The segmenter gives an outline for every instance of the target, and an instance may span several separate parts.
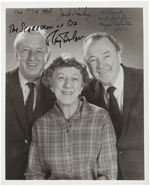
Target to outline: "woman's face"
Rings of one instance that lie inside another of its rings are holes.
[[[70,106],[77,102],[78,101],[78,97],[80,94],[83,88],[83,79],[79,69],[78,69],[74,67],[64,67],[62,68],[56,68],[52,77],[52,90],[55,94],[57,98],[58,103],[62,104],[63,105]]]

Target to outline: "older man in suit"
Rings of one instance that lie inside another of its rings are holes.
[[[23,32],[19,33],[16,38],[14,42],[14,46],[16,58],[18,62],[18,67],[14,70],[6,74],[6,179],[17,180],[25,179],[25,174],[27,165],[29,148],[30,147],[31,139],[32,127],[36,119],[47,111],[52,107],[55,98],[51,91],[46,88],[42,85],[40,81],[40,77],[46,63],[49,59],[50,55],[50,51],[45,43],[46,35],[45,31],[39,30],[35,30],[37,31]]]
[[[89,67],[90,71],[94,78],[92,79],[84,90],[83,93],[89,102],[90,102],[106,109],[109,111],[114,127],[116,133],[118,154],[118,179],[131,180],[144,180],[144,134],[143,101],[143,71],[139,69],[131,68],[124,66],[121,62],[120,51],[120,47],[113,36],[107,33],[101,32],[99,33],[92,34],[85,38],[83,45],[84,55],[85,61]]]

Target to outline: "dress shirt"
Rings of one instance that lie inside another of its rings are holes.
[[[28,81],[24,78],[20,71],[19,72],[19,79],[23,94],[24,105],[25,105],[29,94],[30,90],[29,86],[27,85]],[[33,81],[34,85],[35,83],[34,92],[34,96],[33,107],[33,111],[35,109],[36,105],[37,92],[38,90],[39,84],[39,80]]]
[[[114,91],[114,95],[118,103],[119,108],[122,114],[123,110],[123,106],[124,90],[124,73],[121,65],[120,67],[120,71],[119,71],[116,81],[110,86],[113,86],[117,89]],[[108,107],[110,106],[108,106],[109,104],[109,95],[107,91],[107,89],[110,87],[108,86],[103,86],[104,88],[104,99],[107,106]]]
[[[53,108],[37,120],[33,128],[32,135],[32,141],[29,154],[29,158],[27,171],[26,176],[27,179],[45,179],[46,174],[48,179],[68,179],[73,180],[78,179],[85,180],[102,179],[100,180],[111,179],[117,179],[117,162],[116,139],[111,120],[106,110],[96,106],[89,103],[82,98],[80,103],[76,111],[69,120],[66,119],[56,103]]]

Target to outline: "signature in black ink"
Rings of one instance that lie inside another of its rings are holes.
[[[88,12],[87,6],[86,8],[79,8],[65,9],[60,8],[60,14],[57,19],[58,20],[59,20],[65,17],[74,17],[72,16],[76,17],[74,16],[79,17],[84,17],[85,18],[85,22],[86,21],[89,19],[90,15]]]
[[[58,29],[54,31],[49,34],[46,39],[46,45],[47,43],[48,47],[51,42],[54,46],[55,44],[56,46],[57,42],[60,48],[62,47],[62,43],[65,43],[73,41],[76,42],[80,40],[86,36],[83,35],[79,36],[76,29],[73,33],[74,34],[70,34],[69,31],[64,32],[60,33],[59,32],[60,30]]]
[[[17,27],[16,29],[15,24],[10,24],[12,25],[9,25],[8,29],[9,27],[9,33],[14,33],[12,32],[18,33],[19,32],[19,28]]]
[[[77,22],[70,19],[67,21],[67,26],[75,26],[79,24]]]
[[[15,24],[13,24],[9,25],[8,29],[9,27],[9,33],[14,33],[12,32],[18,33],[24,31],[25,32],[29,32],[39,30],[37,29],[46,30],[53,29],[53,26],[49,25],[41,25],[43,24],[39,25],[27,26],[26,25],[23,21],[21,24],[21,28],[20,29],[17,27],[15,27]]]
[[[9,32],[10,33],[18,33],[24,31],[24,32],[28,32],[35,31],[39,29],[42,30],[44,30],[57,29],[55,28],[59,29],[65,26],[66,26],[70,27],[75,26],[79,24],[75,21],[70,19],[65,23],[66,24],[62,23],[58,24],[54,26],[53,25],[49,25],[43,24],[39,25],[27,26],[26,23],[22,22],[19,28],[14,25],[16,24],[12,24],[8,26]]]

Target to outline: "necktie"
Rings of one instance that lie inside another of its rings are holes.
[[[108,92],[110,96],[109,101],[109,111],[114,127],[116,135],[117,140],[119,136],[121,131],[121,113],[119,109],[118,103],[113,93],[114,93],[114,92],[116,88],[112,86],[108,88],[107,92]]]
[[[28,123],[31,124],[33,111],[34,96],[34,90],[35,84],[31,82],[28,82],[27,84],[30,90],[26,103],[25,108],[26,106],[26,111],[27,115]]]

